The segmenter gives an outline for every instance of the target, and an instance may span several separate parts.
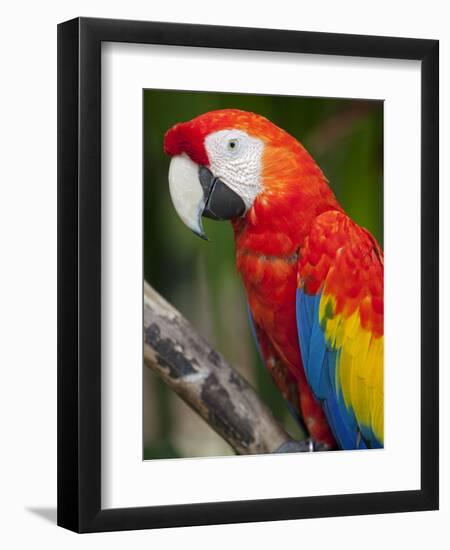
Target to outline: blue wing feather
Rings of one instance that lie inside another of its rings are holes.
[[[247,308],[248,316],[250,327],[256,347],[261,360],[263,362],[264,366],[266,366],[265,362],[260,346],[257,336],[255,325],[248,303],[247,304]]]
[[[297,289],[296,305],[297,323],[300,347],[305,373],[309,384],[317,400],[321,402],[334,435],[342,449],[359,449],[366,448],[366,443],[359,433],[356,421],[353,412],[346,407],[341,393],[336,384],[336,370],[339,358],[339,351],[331,348],[327,345],[324,333],[319,320],[319,310],[321,294],[313,295],[306,295],[302,289]]]

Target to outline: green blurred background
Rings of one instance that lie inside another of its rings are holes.
[[[204,220],[204,228],[211,241],[206,242],[197,237],[181,223],[170,201],[167,179],[169,160],[163,153],[163,137],[167,129],[177,122],[184,121],[211,110],[227,108],[238,108],[263,115],[301,141],[323,170],[339,200],[350,216],[373,233],[379,243],[383,245],[383,103],[379,101],[237,94],[156,90],[143,90],[144,221],[144,278],[189,319],[193,324],[225,358],[247,378],[280,421],[293,436],[299,438],[303,435],[289,414],[287,407],[260,360],[249,328],[244,292],[235,268],[233,235],[229,223]],[[148,369],[144,366],[144,432],[143,437],[144,459],[211,456],[233,455],[231,448],[217,435]]]

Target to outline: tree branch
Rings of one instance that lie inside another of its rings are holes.
[[[268,408],[260,399],[255,391],[241,375],[226,363],[222,356],[218,353],[201,337],[181,314],[158,294],[150,285],[144,282],[144,362],[151,369],[196,412],[239,454],[257,454],[274,452],[282,446],[289,446],[292,441],[290,437],[278,423]]]

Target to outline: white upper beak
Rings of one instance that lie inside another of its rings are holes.
[[[170,164],[168,179],[171,198],[176,211],[183,222],[193,231],[201,237],[206,238],[203,228],[201,215],[205,206],[205,199],[203,189],[200,183],[199,176],[199,166],[186,155],[182,154],[173,157]]]

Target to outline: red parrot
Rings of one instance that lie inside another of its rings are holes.
[[[372,235],[348,217],[338,202],[320,168],[299,141],[264,117],[232,108],[205,113],[187,122],[178,123],[167,131],[164,140],[164,151],[170,156],[169,187],[174,206],[183,222],[199,236],[206,238],[202,225],[202,215],[217,220],[232,220],[236,250],[236,264],[245,288],[251,320],[262,357],[279,390],[298,413],[312,440],[324,449],[361,449],[383,447],[383,253]]]

